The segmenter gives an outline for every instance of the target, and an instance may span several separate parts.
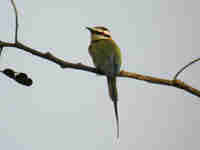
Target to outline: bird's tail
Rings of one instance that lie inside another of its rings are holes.
[[[118,96],[116,82],[116,77],[112,77],[108,76],[107,77],[108,86],[109,94],[113,102],[115,115],[116,119],[117,129],[117,138],[119,138],[119,121],[118,112],[118,108],[117,103],[118,105],[117,101],[118,103]]]

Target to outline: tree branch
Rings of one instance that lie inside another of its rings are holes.
[[[81,64],[82,63],[71,63],[63,60],[53,55],[49,52],[43,53],[38,50],[34,49],[19,42],[18,41],[18,14],[16,6],[14,2],[14,0],[11,0],[11,2],[15,12],[16,27],[15,28],[15,43],[11,43],[2,41],[0,41],[0,50],[1,50],[5,47],[10,47],[19,49],[32,54],[33,55],[37,56],[50,61],[58,65],[62,68],[67,68],[76,69],[93,73],[101,75],[105,75],[104,74],[95,68]],[[199,90],[192,87],[180,80],[176,80],[179,74],[185,69],[192,64],[200,60],[200,58],[197,59],[191,62],[179,70],[174,77],[173,80],[164,79],[155,77],[138,74],[125,71],[121,71],[119,75],[117,76],[120,77],[129,78],[138,80],[145,81],[149,83],[164,85],[165,85],[181,89],[194,95],[198,97],[200,97],[200,92]]]
[[[101,75],[105,75],[104,74],[95,68],[81,64],[82,63],[71,63],[63,60],[53,55],[49,52],[43,53],[38,50],[31,48],[19,42],[17,43],[11,43],[0,41],[0,47],[11,47],[19,49],[32,54],[34,55],[50,61],[58,65],[62,68],[64,69],[67,68],[75,69],[89,72]],[[180,80],[173,80],[165,79],[149,76],[144,75],[125,71],[121,71],[118,77],[121,77],[135,79],[148,82],[149,83],[164,85],[178,88],[186,91],[198,97],[200,97],[200,92],[199,90],[194,88]]]

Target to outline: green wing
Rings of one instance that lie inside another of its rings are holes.
[[[109,75],[110,74],[111,76],[115,74],[118,74],[120,70],[122,60],[121,59],[121,53],[120,49],[114,41],[110,39],[101,39],[103,40],[99,40],[94,42],[93,41],[89,48],[89,52],[93,60],[95,66],[99,69],[105,73]]]

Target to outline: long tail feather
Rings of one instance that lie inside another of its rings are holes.
[[[119,123],[118,108],[118,104],[117,106],[118,102],[118,96],[116,84],[116,77],[112,77],[108,76],[107,77],[108,84],[109,94],[113,102],[115,115],[116,119],[117,131],[117,138],[119,138]]]
[[[117,138],[119,138],[119,119],[118,112],[118,108],[117,103],[118,105],[117,101],[113,101],[115,114],[116,118],[117,132]]]

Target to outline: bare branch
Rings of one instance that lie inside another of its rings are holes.
[[[14,0],[11,0],[12,5],[14,9],[15,13],[16,26],[15,31],[15,43],[10,43],[2,41],[0,41],[0,50],[1,50],[5,47],[11,47],[19,49],[32,54],[33,55],[46,59],[58,65],[62,68],[67,68],[76,69],[93,73],[104,75],[104,74],[95,68],[81,64],[82,63],[71,63],[63,60],[53,55],[49,52],[43,53],[38,50],[34,49],[19,42],[18,41],[18,14],[16,6],[14,2]],[[155,77],[143,75],[135,73],[125,72],[127,71],[121,71],[118,77],[122,77],[135,79],[139,80],[144,81],[155,84],[165,85],[178,88],[186,91],[198,97],[200,97],[200,90],[194,88],[179,80],[176,80],[178,76],[181,72],[194,63],[200,60],[200,58],[194,60],[179,70],[174,77],[173,80],[163,79]]]
[[[181,73],[187,68],[198,61],[200,61],[200,58],[198,58],[190,62],[179,70],[175,75],[173,79],[176,80],[177,78],[180,74]]]
[[[173,87],[181,89],[186,91],[198,97],[200,97],[200,90],[194,88],[180,80],[173,80],[165,79],[149,76],[139,74],[135,73],[125,72],[127,71],[121,71],[119,76],[122,77],[132,78],[135,79],[148,82],[150,83],[164,85]]]
[[[15,15],[15,43],[19,42],[18,41],[18,30],[19,26],[18,21],[18,12],[16,6],[14,2],[14,0],[11,0],[11,3],[14,9]]]
[[[67,68],[76,69],[93,73],[101,75],[105,75],[104,74],[95,68],[81,64],[82,63],[71,63],[63,60],[53,55],[49,52],[43,53],[35,49],[29,47],[19,42],[17,43],[11,43],[0,41],[0,47],[11,47],[19,49],[32,54],[39,57],[46,59],[58,65],[62,68],[64,69]],[[149,83],[164,85],[178,88],[186,91],[198,97],[200,97],[200,90],[194,88],[190,86],[182,81],[178,80],[171,80],[165,79],[149,76],[144,75],[125,71],[121,71],[118,77],[121,77],[135,79],[148,82]]]

